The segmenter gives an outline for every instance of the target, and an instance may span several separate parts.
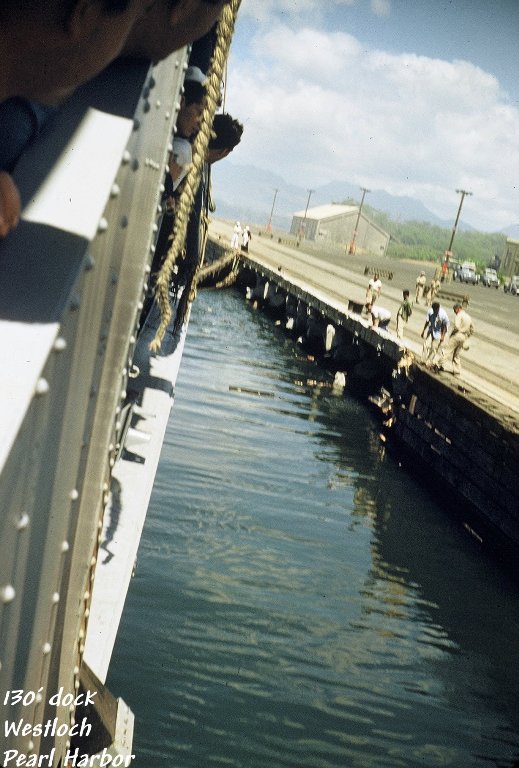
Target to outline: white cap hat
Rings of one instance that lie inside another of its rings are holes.
[[[195,66],[189,66],[186,71],[184,79],[186,81],[194,81],[200,83],[201,85],[205,85],[207,78],[200,68]]]

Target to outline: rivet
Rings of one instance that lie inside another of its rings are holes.
[[[158,226],[155,222],[152,227],[152,231],[155,232],[159,231],[158,230]]]
[[[123,153],[122,158],[122,163],[125,164],[129,163],[131,159],[131,155],[129,151],[127,150],[126,149]]]
[[[119,185],[116,183],[114,183],[111,188],[110,196],[114,198],[119,196],[121,190],[120,189]]]
[[[135,118],[134,117],[133,124],[133,130],[136,131],[140,129],[140,123],[139,119]]]
[[[16,595],[16,591],[12,585],[8,584],[0,589],[0,599],[2,603],[7,604],[13,601]]]
[[[79,632],[79,639],[83,640],[85,636],[85,632],[84,629],[81,629]]]
[[[95,397],[97,394],[97,387],[94,385],[93,385],[90,390],[90,397]]]
[[[173,150],[173,144],[171,143],[169,143],[167,147],[167,151],[170,152],[174,151]]]
[[[151,244],[150,247],[150,251],[152,254],[155,253],[156,247],[154,244]]]
[[[64,540],[61,545],[61,552],[64,553],[68,552],[70,547],[69,548],[69,543],[65,540]]]
[[[58,337],[55,341],[53,347],[55,351],[60,352],[58,351],[63,351],[66,349],[67,345],[67,341],[62,337]]]
[[[153,76],[150,76],[149,83],[149,88],[151,89],[155,87],[156,83],[156,82]]]
[[[115,465],[115,461],[112,457],[109,462],[109,465],[112,469]]]
[[[137,308],[140,312],[143,308],[143,302],[139,301],[137,305]]]
[[[181,106],[180,102],[176,101],[174,105],[174,109],[178,111],[179,110]]]
[[[90,597],[90,593],[87,589],[84,594],[84,600],[87,601],[88,601]]]
[[[80,299],[79,295],[76,293],[71,297],[70,304],[70,310],[72,311],[76,311],[79,309],[80,305]]]
[[[147,99],[149,97],[150,91],[149,87],[147,86],[146,85],[143,89],[142,95],[144,99]]]
[[[171,115],[171,114],[168,110],[165,114],[165,119],[168,120],[169,120],[169,119]]]
[[[48,393],[50,388],[49,384],[47,380],[43,378],[40,378],[37,383],[36,385],[35,392],[36,395],[43,395]]]
[[[24,530],[28,527],[30,519],[28,514],[26,513],[22,513],[16,523],[16,528],[20,531]]]
[[[43,699],[43,698],[42,694],[38,692],[36,695],[35,699],[36,703],[41,703]]]
[[[75,666],[73,670],[73,673],[75,676],[79,674],[80,670],[79,666]]]
[[[133,335],[131,335],[129,340],[131,345],[135,344],[136,340],[136,337]]]
[[[116,272],[112,272],[111,279],[111,281],[112,285],[116,285],[118,281],[118,276]]]
[[[128,217],[125,215],[124,214],[121,218],[121,226],[123,229],[127,227],[129,222]]]
[[[42,650],[42,651],[44,655],[48,655],[50,653],[51,649],[51,644],[48,642],[47,642],[43,645]]]
[[[84,655],[85,645],[83,642],[79,647],[80,654]]]
[[[52,596],[52,602],[53,604],[57,604],[59,602],[60,598],[60,596],[58,592],[54,592]]]
[[[163,184],[161,184],[159,188],[159,190],[161,194],[165,192],[165,185]]]
[[[94,268],[95,264],[95,260],[93,256],[91,254],[87,254],[85,261],[85,271],[89,271]]]
[[[99,222],[98,226],[98,230],[99,232],[103,232],[107,230],[108,228],[108,222],[106,218],[102,217]]]
[[[157,212],[159,215],[162,214],[163,210],[162,206],[159,204],[157,207]]]
[[[134,159],[132,162],[131,167],[133,171],[134,171],[138,170],[139,166],[139,162],[138,159]]]
[[[84,612],[85,619],[86,618],[88,618],[90,614],[90,609],[88,608],[86,608]]]
[[[30,740],[27,745],[29,751],[31,751],[34,747],[34,742],[31,740]]]
[[[102,487],[103,491],[107,491],[109,490],[109,486],[108,482],[105,482]]]
[[[150,110],[150,105],[149,101],[146,100],[143,106],[143,111],[144,113],[148,113]]]
[[[79,493],[77,489],[72,489],[69,494],[70,499],[73,501],[77,500],[79,497]]]

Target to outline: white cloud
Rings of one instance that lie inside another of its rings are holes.
[[[240,161],[274,170],[295,183],[311,187],[338,179],[419,198],[439,216],[452,217],[457,198],[455,188],[465,187],[475,193],[464,209],[464,218],[478,226],[498,229],[516,220],[518,199],[515,187],[515,170],[519,165],[519,111],[508,104],[495,77],[466,61],[449,62],[412,54],[397,54],[363,48],[353,36],[339,32],[328,34],[307,27],[294,31],[286,26],[272,24],[253,38],[247,59],[231,62],[228,109],[245,121],[246,130],[240,151]]]

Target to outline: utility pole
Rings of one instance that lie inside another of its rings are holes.
[[[356,249],[356,241],[359,223],[363,206],[365,195],[371,191],[371,190],[365,188],[361,188],[362,194],[361,200],[355,225],[352,240],[349,245],[348,252],[350,254],[354,254]]]
[[[315,190],[309,188],[308,193],[308,197],[305,210],[303,219],[297,239],[297,243],[299,244],[301,237],[305,237],[305,233],[307,213],[309,206],[311,196]]]
[[[469,191],[461,189],[457,189],[456,193],[461,195],[461,197],[455,221],[453,227],[450,240],[449,245],[444,255],[445,257],[445,261],[448,263],[450,257],[452,257],[452,247],[458,224],[460,216],[463,203],[466,196],[471,196],[473,193]]]
[[[274,196],[272,204],[272,206],[268,223],[266,229],[267,232],[270,233],[272,232],[272,224],[274,208],[278,191],[279,191],[278,188],[274,188]]]

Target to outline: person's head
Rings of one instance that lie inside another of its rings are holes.
[[[458,303],[455,303],[453,306],[453,310],[455,314],[458,314],[462,309],[462,305]]]
[[[372,307],[372,302],[367,302],[365,305],[365,311],[369,314],[371,313]]]
[[[209,31],[218,18],[223,7],[229,0],[157,0],[149,14],[133,28],[124,50],[125,55],[149,59],[154,62],[160,61],[185,45],[201,38]]]
[[[10,95],[16,95],[37,98],[53,92],[78,86],[98,73],[119,54],[133,26],[153,8],[155,0],[2,0],[0,11],[0,28],[9,60],[6,69],[4,55],[4,73],[9,76]]]
[[[431,306],[434,314],[438,315],[440,308],[440,303],[438,302],[433,302]]]
[[[223,113],[215,115],[212,128],[213,134],[208,144],[207,162],[212,163],[224,158],[231,153],[241,140],[243,129],[243,125],[237,120],[227,113]]]
[[[403,290],[403,296],[404,300],[409,299],[410,293],[411,292],[407,289]]]
[[[205,104],[206,90],[204,86],[196,80],[189,80],[184,83],[184,91],[181,101],[181,105],[177,119],[177,129],[178,135],[184,138],[191,139],[198,131]]]

